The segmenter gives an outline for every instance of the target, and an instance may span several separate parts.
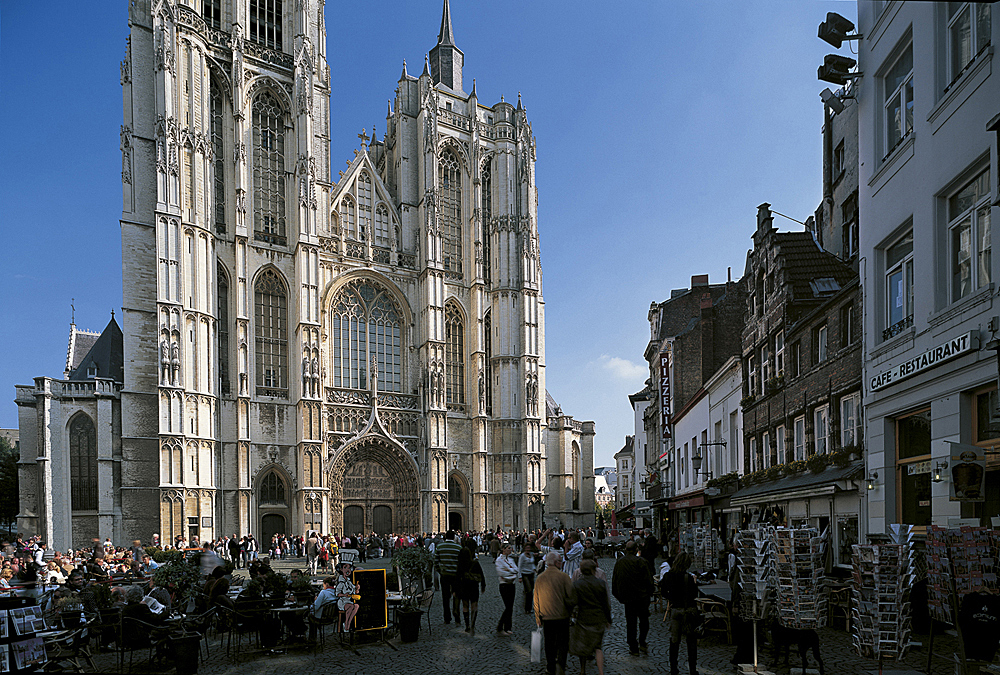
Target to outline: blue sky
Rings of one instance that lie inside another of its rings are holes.
[[[647,373],[642,353],[650,335],[646,316],[650,302],[665,300],[672,288],[688,287],[691,275],[709,273],[712,283],[742,275],[758,204],[767,201],[777,210],[803,221],[821,201],[821,104],[816,69],[831,48],[815,35],[828,10],[855,19],[856,2],[809,0],[715,0],[635,2],[475,2],[451,0],[455,41],[465,54],[465,82],[476,78],[479,101],[486,105],[521,94],[537,140],[537,175],[546,321],[547,388],[568,414],[596,422],[595,465],[608,465],[633,425],[627,395],[641,389]],[[27,2],[0,1],[0,230],[0,427],[17,427],[14,387],[40,375],[62,376],[73,297],[78,327],[101,330],[121,304],[120,231],[121,200],[119,134],[122,117],[119,71],[128,32],[126,0]],[[410,74],[420,74],[425,53],[436,43],[442,0],[354,3],[327,0],[328,59],[332,78],[331,132],[333,176],[352,158],[362,128],[384,134],[385,112],[405,58]],[[783,220],[780,229],[799,227]]]

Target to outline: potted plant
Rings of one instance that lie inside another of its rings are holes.
[[[72,595],[68,595],[57,599],[54,604],[55,609],[63,626],[68,629],[77,627],[84,619],[84,603],[78,596]]]
[[[285,574],[272,571],[263,577],[263,595],[267,598],[269,598],[274,606],[281,606],[284,602],[289,589],[288,578]]]
[[[427,549],[417,546],[412,546],[397,550],[392,559],[392,566],[403,581],[403,600],[397,612],[400,631],[400,637],[403,642],[412,642],[418,639],[420,621],[423,613],[419,606],[418,596],[422,591],[424,587],[425,576],[433,570],[433,557]]]
[[[829,462],[829,455],[824,453],[822,454],[813,454],[806,460],[809,470],[815,473],[819,473],[826,469]]]
[[[198,585],[201,581],[201,575],[198,568],[178,555],[170,559],[155,570],[153,576],[153,585],[166,588],[170,593],[175,605],[182,607],[186,606],[187,602],[193,598]]]

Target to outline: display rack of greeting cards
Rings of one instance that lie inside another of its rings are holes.
[[[687,551],[692,557],[691,570],[703,572],[717,568],[719,555],[721,551],[721,541],[716,531],[708,527],[691,524],[682,526],[681,533],[681,549]]]
[[[928,605],[932,618],[952,625],[954,621],[950,598],[949,580],[954,580],[954,590],[959,602],[964,596],[974,592],[998,593],[998,559],[1000,544],[1000,531],[981,527],[964,526],[957,528],[947,528],[931,525],[927,530],[926,553],[928,584]]]
[[[817,629],[826,625],[827,615],[827,595],[824,591],[823,580],[825,573],[826,532],[821,533],[815,528],[774,528],[772,535],[774,540],[773,555],[775,571],[777,616],[782,626],[798,629]]]
[[[891,536],[897,543],[872,545],[852,545],[853,576],[852,591],[852,645],[860,655],[881,661],[902,659],[907,653],[910,643],[910,616],[909,593],[912,571],[912,527],[895,527]]]
[[[20,673],[25,672],[35,672],[41,669],[46,661],[46,652],[41,634],[47,629],[40,608],[34,598],[12,596],[0,598],[0,672]]]
[[[738,531],[736,538],[738,549],[738,563],[742,589],[740,613],[744,619],[750,621],[763,619],[765,603],[770,599],[774,590],[773,543],[773,527],[765,526]]]

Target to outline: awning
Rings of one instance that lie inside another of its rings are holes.
[[[817,473],[807,471],[770,482],[757,484],[743,488],[732,495],[730,499],[730,506],[745,506],[763,503],[784,502],[796,499],[802,499],[833,494],[841,490],[856,489],[848,481],[862,477],[864,470],[864,463],[859,459],[844,467],[828,466],[824,471]]]

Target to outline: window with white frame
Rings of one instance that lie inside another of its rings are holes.
[[[756,361],[753,355],[749,355],[747,359],[748,385],[748,392],[750,396],[754,396],[758,393],[757,388],[757,384]]]
[[[860,394],[856,392],[848,396],[843,397],[840,404],[841,418],[841,447],[844,447],[859,444],[861,428]]]
[[[764,432],[762,436],[762,468],[766,468],[771,466],[770,451],[770,436],[769,432]]]
[[[805,416],[800,416],[794,420],[794,427],[793,431],[794,437],[794,460],[800,461],[805,459]]]
[[[912,325],[913,307],[913,234],[912,229],[885,250],[886,286],[887,309],[886,320],[888,333],[895,334],[908,325]],[[886,340],[893,335],[885,335]]]
[[[784,425],[779,425],[776,430],[776,440],[777,462],[780,465],[786,463],[785,450],[785,429]]]
[[[829,412],[829,406],[825,405],[815,409],[814,414],[814,422],[815,450],[816,454],[825,454],[828,450]]]
[[[755,438],[751,437],[749,441],[750,469],[751,472],[755,472],[759,468],[757,462],[757,442]]]
[[[784,371],[784,339],[783,330],[779,330],[775,336],[775,367],[776,375],[779,376],[783,375]]]
[[[948,54],[949,82],[954,82],[979,53],[989,46],[991,38],[991,9],[989,3],[947,2],[948,28],[947,32]]]
[[[956,301],[971,294],[973,290],[988,285],[991,280],[990,192],[990,177],[988,167],[948,199],[949,234],[951,259],[950,269],[952,301]]]
[[[818,327],[815,333],[816,343],[815,354],[817,363],[821,363],[827,359],[828,349],[828,328],[825,324]]]
[[[884,98],[883,126],[884,130],[884,148],[886,156],[912,132],[913,126],[913,52],[911,43],[886,71],[882,79]]]

